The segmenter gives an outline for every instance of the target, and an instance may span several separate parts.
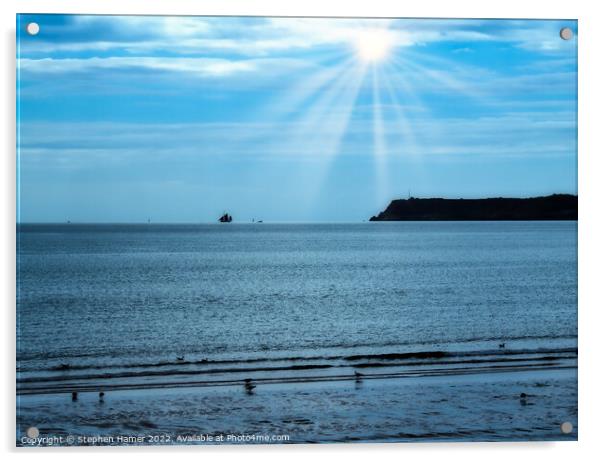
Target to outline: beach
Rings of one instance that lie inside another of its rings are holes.
[[[18,429],[23,432],[34,423],[47,434],[66,437],[89,437],[78,444],[105,445],[124,444],[124,437],[143,437],[125,444],[146,445],[191,443],[204,444],[237,443],[293,443],[366,441],[379,442],[491,441],[577,440],[577,407],[576,368],[565,369],[549,369],[485,374],[387,379],[366,379],[359,383],[352,379],[341,381],[259,385],[252,396],[246,393],[242,385],[161,389],[110,392],[101,404],[95,392],[82,394],[75,403],[68,394],[20,396]],[[563,435],[559,425],[570,420],[574,427],[572,433]],[[521,393],[527,393],[525,400],[520,398]],[[20,437],[18,443],[28,445]]]

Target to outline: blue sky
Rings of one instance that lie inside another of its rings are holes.
[[[525,196],[577,192],[576,110],[577,40],[564,41],[558,36],[561,26],[577,30],[577,21],[481,20],[399,20],[23,15],[18,18],[18,128],[19,222],[152,222],[214,222],[223,210],[232,213],[237,221],[361,221],[385,208],[391,199],[408,197],[464,197]],[[25,24],[39,22],[41,32],[36,36],[26,35]]]

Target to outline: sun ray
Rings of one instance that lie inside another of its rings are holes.
[[[386,90],[396,115],[395,119],[392,119],[389,124],[390,128],[399,127],[404,143],[405,150],[409,155],[403,156],[401,151],[397,156],[410,161],[407,165],[412,167],[412,172],[411,177],[416,179],[415,183],[417,183],[424,187],[429,185],[425,170],[420,148],[421,143],[417,139],[418,134],[406,114],[395,92],[388,72],[382,72],[383,85]],[[412,184],[405,185],[410,189]],[[397,189],[395,192],[400,193]]]
[[[282,117],[295,112],[307,101],[315,95],[320,93],[324,88],[340,80],[348,71],[353,58],[347,57],[342,61],[329,67],[323,68],[305,78],[298,79],[295,84],[287,88],[282,92],[276,93],[270,102],[264,105],[260,112],[272,118]]]
[[[483,93],[463,80],[459,79],[446,70],[431,68],[419,63],[415,60],[400,56],[397,56],[391,60],[393,65],[397,66],[401,69],[409,70],[414,74],[427,81],[448,89],[477,101],[481,102],[485,96]]]
[[[312,144],[323,154],[318,157],[320,164],[320,172],[315,176],[314,181],[315,185],[312,190],[308,191],[307,207],[315,206],[315,202],[319,199],[320,193],[325,186],[326,181],[331,172],[333,159],[340,153],[341,144],[348,130],[349,123],[360,91],[364,81],[367,67],[365,65],[352,69],[350,77],[343,86],[336,99],[332,101],[333,105],[336,104],[340,109],[334,117],[327,106],[322,119],[322,123],[329,127],[327,136],[320,138],[315,138]]]
[[[387,94],[396,117],[390,122],[390,126],[399,127],[404,141],[404,147],[406,148],[406,152],[415,157],[418,153],[418,145],[415,132],[403,108],[403,104],[399,100],[394,90],[389,72],[384,71],[381,76],[383,86]]]
[[[389,189],[387,166],[387,158],[388,152],[384,126],[381,95],[380,76],[380,71],[377,67],[372,67],[372,125],[373,147],[374,158],[376,173],[376,198],[379,203],[386,199],[386,195]]]
[[[384,75],[386,75],[391,86],[394,87],[402,93],[404,100],[409,101],[409,103],[422,113],[426,113],[429,111],[428,107],[422,101],[419,96],[419,92],[417,88],[413,87],[408,78],[408,68],[403,68],[399,63],[399,58],[392,57],[385,65],[385,70]],[[396,80],[393,82],[393,77]]]
[[[320,153],[328,156],[336,154],[337,142],[341,137],[346,126],[362,79],[363,70],[351,66],[340,78],[330,84],[327,90],[309,109],[305,111],[302,119],[296,122],[297,129],[292,138],[295,145],[301,145],[312,154]]]
[[[267,120],[275,127],[280,126],[282,131],[290,133],[280,146],[271,146],[283,155],[290,151],[290,146],[298,144],[303,141],[302,126],[314,123],[315,119],[320,108],[330,103],[350,72],[350,65],[353,59],[348,57],[334,66],[323,69],[297,82],[282,92],[275,92],[271,100],[247,116],[253,121],[259,119]],[[246,137],[232,142],[232,150],[244,149],[250,138]],[[258,130],[254,137],[265,137],[265,130]],[[280,135],[277,139],[283,138]],[[301,119],[297,116],[301,114]]]

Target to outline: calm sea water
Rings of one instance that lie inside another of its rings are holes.
[[[17,346],[18,392],[24,395],[105,389],[119,390],[234,383],[249,377],[261,382],[315,382],[344,379],[359,369],[366,376],[382,377],[455,373],[460,369],[491,371],[497,367],[532,367],[537,369],[575,363],[577,342],[577,224],[573,222],[409,222],[348,224],[82,225],[21,225],[18,229],[18,305]]]

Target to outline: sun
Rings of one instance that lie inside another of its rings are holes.
[[[359,33],[355,43],[357,54],[362,61],[375,63],[383,60],[387,58],[390,52],[392,45],[392,35],[385,30],[367,30]]]

